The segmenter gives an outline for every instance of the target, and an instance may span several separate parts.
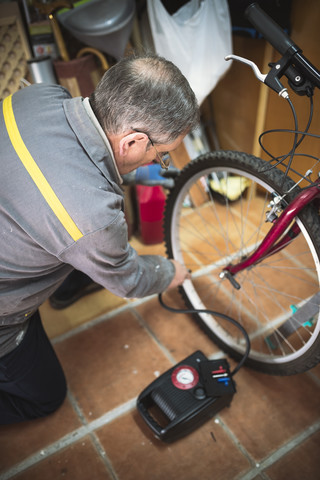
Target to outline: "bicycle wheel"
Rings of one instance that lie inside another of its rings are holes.
[[[319,282],[320,227],[317,212],[311,205],[305,207],[296,220],[301,231],[290,245],[246,270],[240,272],[234,277],[240,288],[238,289],[227,279],[219,276],[225,266],[239,262],[255,250],[273,224],[266,221],[266,211],[275,191],[279,195],[295,184],[278,169],[262,172],[267,165],[265,161],[245,153],[226,151],[217,151],[202,156],[191,162],[183,169],[167,199],[164,222],[166,247],[168,256],[182,262],[192,273],[192,279],[185,281],[180,290],[187,306],[196,309],[208,309],[227,314],[242,324],[248,333],[251,341],[251,352],[246,364],[265,373],[287,375],[308,370],[320,361]],[[240,331],[231,324],[213,315],[196,313],[195,318],[203,329],[220,347],[237,359],[241,358],[245,350],[245,343]],[[295,319],[294,312],[304,305],[313,306],[311,317],[302,322]],[[288,197],[288,201],[299,192],[297,186]]]

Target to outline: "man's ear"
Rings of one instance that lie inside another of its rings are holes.
[[[121,156],[125,156],[132,151],[132,148],[144,149],[144,151],[146,150],[149,140],[148,136],[144,133],[139,132],[135,132],[126,135],[122,137],[119,143],[119,152]]]

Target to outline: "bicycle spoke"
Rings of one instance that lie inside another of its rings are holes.
[[[320,266],[314,244],[303,224],[298,219],[298,225],[301,233],[290,244],[246,269],[237,273],[234,278],[241,288],[237,289],[227,278],[220,278],[221,273],[230,263],[234,266],[243,261],[255,252],[273,225],[266,220],[272,198],[277,192],[274,186],[269,185],[268,181],[259,179],[256,164],[263,161],[243,154],[231,154],[231,160],[221,152],[216,152],[203,159],[203,165],[190,165],[182,177],[171,207],[169,250],[173,256],[184,263],[192,272],[192,280],[183,285],[183,296],[195,308],[215,310],[232,317],[244,326],[248,333],[252,344],[250,359],[263,369],[270,363],[270,369],[275,371],[288,362],[303,357],[320,333],[318,316],[308,323],[295,320],[293,313],[294,308],[301,308],[308,298],[319,291]],[[207,332],[233,352],[244,353],[245,343],[238,329],[217,317],[207,314],[199,314],[199,319],[205,326]],[[210,182],[211,171],[218,178],[224,178],[225,194],[212,190]],[[278,171],[264,174],[278,180],[282,184],[282,173]],[[236,163],[245,161],[247,172]],[[230,166],[222,166],[224,159]],[[238,194],[231,192],[232,187]]]

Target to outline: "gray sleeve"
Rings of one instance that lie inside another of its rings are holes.
[[[175,273],[175,267],[171,261],[161,256],[155,255],[138,255],[128,242],[127,231],[127,226],[122,212],[120,212],[115,221],[104,228],[85,236],[63,252],[59,257],[62,261],[70,264],[75,268],[85,273],[102,286],[120,297],[134,297],[139,298],[164,291],[171,282]]]

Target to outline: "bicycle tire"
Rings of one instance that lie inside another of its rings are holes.
[[[267,163],[262,159],[242,152],[216,151],[201,156],[191,162],[181,171],[167,199],[164,217],[165,244],[168,257],[178,260],[192,272],[192,280],[186,280],[179,290],[188,308],[213,310],[229,315],[243,325],[250,337],[251,351],[245,365],[265,373],[280,375],[289,375],[307,371],[320,362],[320,334],[319,301],[316,308],[317,313],[301,326],[292,320],[293,308],[299,308],[319,292],[320,276],[320,228],[318,211],[311,205],[306,206],[296,219],[301,231],[300,235],[286,248],[247,270],[238,273],[235,278],[241,287],[238,291],[228,280],[219,277],[222,268],[232,261],[236,263],[255,249],[272,225],[265,217],[269,202],[273,193],[282,194],[293,186],[294,182],[277,169],[265,171]],[[226,322],[207,314],[195,314],[194,318],[207,335],[222,349],[239,361],[245,350],[245,343],[239,331]],[[281,331],[285,323],[291,325],[293,332],[286,338]],[[301,190],[298,186],[285,199],[289,201]],[[221,179],[225,179],[223,191]]]

